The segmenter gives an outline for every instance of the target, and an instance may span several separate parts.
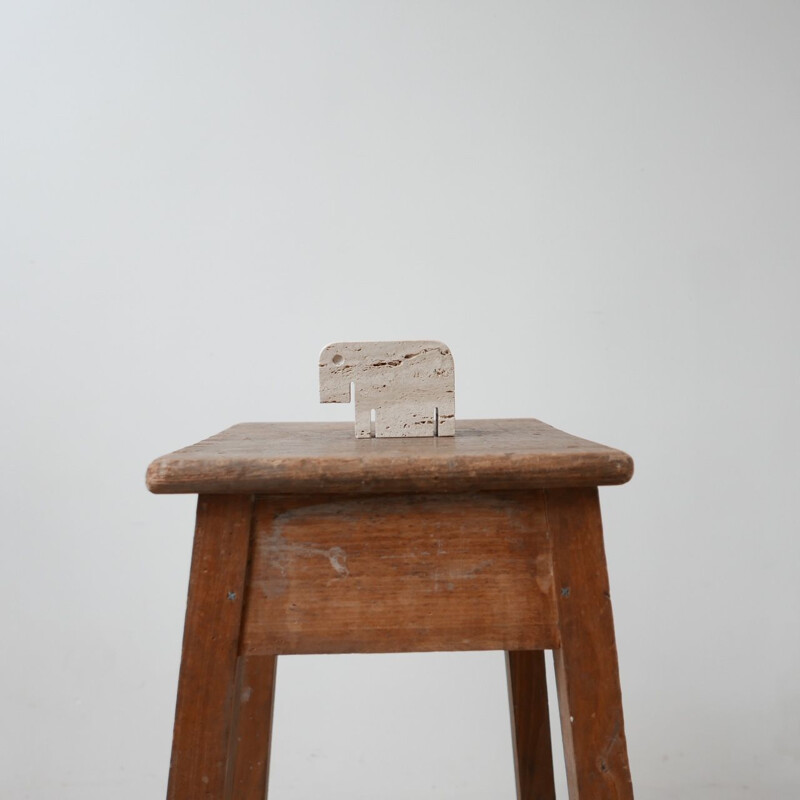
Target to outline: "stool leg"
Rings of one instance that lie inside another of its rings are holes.
[[[554,653],[561,723],[570,800],[632,800],[633,794],[625,737],[616,647],[597,488],[549,490],[547,494],[547,517],[552,538],[561,645]]]
[[[262,656],[241,656],[238,662],[234,700],[234,709],[228,757],[228,773],[225,796],[226,800],[265,800],[267,793],[275,681],[277,657],[272,655]]]
[[[220,800],[224,795],[242,608],[248,557],[252,496],[203,495],[199,497],[188,596],[167,799],[175,800]]]
[[[518,800],[555,800],[555,796],[544,651],[512,651],[506,653],[512,732]]]

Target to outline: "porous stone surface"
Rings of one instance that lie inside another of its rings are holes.
[[[355,438],[388,438],[438,436],[453,436],[455,431],[454,362],[449,348],[441,341],[420,341],[366,342],[341,342],[330,344],[322,350],[319,360],[321,402],[347,403],[351,401],[351,385],[355,386]]]

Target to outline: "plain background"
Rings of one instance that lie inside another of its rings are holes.
[[[531,416],[631,452],[638,467],[632,484],[601,491],[632,769],[639,798],[796,799],[800,794],[800,543],[798,537],[798,260],[800,256],[800,4],[789,2],[552,3],[494,2],[26,2],[0,11],[0,296],[3,441],[1,471],[0,797],[40,800],[135,800],[164,796],[194,514],[194,498],[149,496],[142,481],[149,460],[240,421],[351,419],[351,406],[318,406],[316,360],[322,345],[338,339],[440,338],[455,351],[459,417]],[[513,798],[503,656],[490,654],[283,659],[279,668],[272,784],[274,798]]]

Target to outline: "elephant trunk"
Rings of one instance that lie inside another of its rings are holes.
[[[329,369],[320,368],[320,403],[347,403],[351,402],[351,384],[348,376],[334,373]]]

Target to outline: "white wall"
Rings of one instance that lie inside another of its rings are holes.
[[[317,406],[315,356],[330,339],[441,338],[455,351],[459,416],[532,416],[632,452],[638,469],[631,485],[602,491],[632,769],[639,798],[797,798],[800,794],[798,451],[798,259],[800,255],[800,5],[791,2],[555,3],[502,2],[104,3],[25,0],[0,10],[0,297],[3,442],[0,559],[0,797],[39,800],[139,800],[164,794],[193,522],[193,498],[150,496],[142,483],[148,460],[242,420],[348,419],[351,408]],[[275,798],[512,798],[513,792],[503,666],[500,654],[283,659],[279,672],[273,776]]]

